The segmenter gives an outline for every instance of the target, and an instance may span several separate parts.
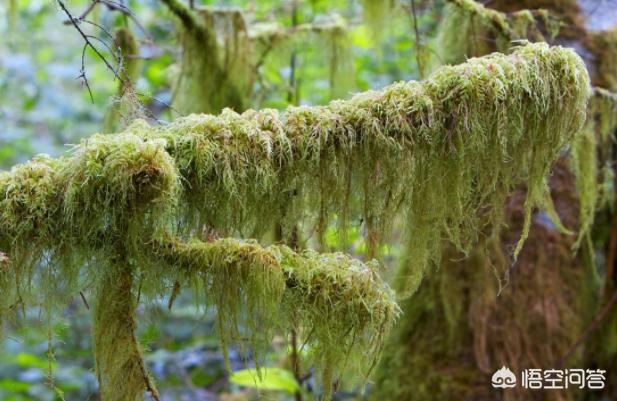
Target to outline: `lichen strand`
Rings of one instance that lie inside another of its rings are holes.
[[[270,341],[273,327],[287,332],[293,328],[300,328],[305,336],[305,345],[323,379],[324,390],[331,388],[332,382],[344,368],[350,368],[360,377],[366,378],[380,355],[383,338],[398,315],[398,309],[393,291],[379,279],[376,262],[366,264],[342,254],[319,254],[313,251],[295,252],[283,245],[261,246],[255,242],[227,239],[205,242],[194,240],[187,243],[168,238],[155,243],[152,264],[161,268],[161,276],[172,282],[176,280],[183,284],[199,287],[204,293],[208,304],[216,306],[219,318],[219,328],[223,346],[247,337],[253,351],[260,357]]]
[[[193,113],[219,113],[225,106],[240,112],[245,110],[251,95],[253,74],[251,66],[252,47],[248,35],[246,22],[241,11],[235,9],[201,8],[188,11],[194,14],[197,25],[191,28],[181,27],[179,37],[182,49],[182,54],[179,73],[177,74],[173,98],[173,108],[182,115]]]
[[[131,267],[124,262],[113,261],[107,265],[103,266],[105,270],[101,275],[96,292],[97,298],[94,308],[93,323],[93,349],[96,365],[96,373],[100,388],[101,399],[108,401],[138,401],[143,399],[143,395],[147,391],[158,397],[157,391],[146,369],[141,349],[135,334],[136,326],[134,311],[136,304],[136,298],[133,287],[133,275]]]

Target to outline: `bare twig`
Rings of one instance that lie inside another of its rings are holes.
[[[109,34],[107,30],[98,24],[86,19],[86,18],[94,9],[97,5],[102,4],[108,7],[112,11],[116,11],[120,12],[125,16],[130,18],[139,29],[146,37],[148,41],[153,41],[148,32],[142,25],[133,11],[123,4],[109,0],[93,0],[82,14],[78,17],[69,18],[62,23],[66,25],[71,25],[76,22],[78,23],[85,22],[95,26]]]
[[[85,296],[82,291],[79,291],[79,293],[84,304],[89,311],[90,309],[90,307]]]
[[[589,338],[593,332],[599,328],[603,320],[608,316],[610,311],[617,305],[617,289],[608,301],[596,316],[592,322],[586,329],[584,332],[560,361],[559,366],[564,366],[581,345],[585,343]]]
[[[74,27],[82,37],[85,43],[82,52],[81,70],[78,79],[82,79],[89,92],[92,102],[94,102],[92,93],[85,70],[85,58],[87,47],[91,48],[99,58],[103,61],[106,66],[120,82],[124,83],[124,80],[106,58],[91,41],[92,38],[96,38],[99,42],[103,42],[102,40],[91,35],[86,34],[81,28],[79,24],[80,20],[74,17],[67,8],[62,0],[57,0],[60,7],[69,19]]]

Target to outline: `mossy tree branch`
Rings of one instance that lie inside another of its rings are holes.
[[[0,175],[0,249],[9,259],[8,268],[0,268],[0,315],[17,303],[61,302],[61,299],[39,299],[31,284],[45,270],[46,285],[64,288],[58,295],[75,292],[84,273],[91,278],[120,277],[104,262],[120,255],[130,262],[131,275],[140,277],[145,297],[159,297],[177,282],[192,276],[200,279],[220,313],[223,348],[226,340],[240,338],[239,327],[248,327],[252,347],[259,349],[266,341],[262,335],[276,328],[292,310],[311,331],[316,363],[326,382],[336,377],[348,354],[379,355],[382,337],[395,313],[390,290],[379,281],[370,267],[340,255],[297,254],[283,247],[265,249],[232,241],[211,243],[175,241],[153,250],[159,240],[194,237],[206,226],[226,236],[261,237],[279,222],[283,231],[299,226],[318,227],[319,236],[336,217],[343,222],[370,212],[378,244],[386,240],[395,214],[404,212],[408,229],[403,267],[404,291],[413,292],[443,239],[449,239],[462,250],[469,249],[484,226],[479,217],[490,217],[499,231],[504,201],[518,184],[528,184],[525,219],[529,221],[533,207],[545,197],[545,177],[562,149],[573,141],[584,120],[589,88],[588,75],[580,58],[571,50],[539,44],[519,47],[511,56],[496,54],[441,69],[424,82],[397,83],[382,91],[359,94],[349,101],[336,101],[324,107],[293,107],[282,113],[270,110],[188,116],[163,127],[151,127],[141,120],[120,134],[91,136],[60,160],[42,156]],[[358,368],[369,372],[375,361],[364,359]],[[131,297],[122,295],[124,303],[132,305]],[[359,341],[371,346],[355,348]]]
[[[197,31],[203,29],[201,25],[197,20],[195,15],[191,9],[183,4],[177,0],[161,0],[169,9],[169,10],[181,20],[186,30]]]

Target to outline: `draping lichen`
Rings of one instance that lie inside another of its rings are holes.
[[[579,229],[578,240],[574,246],[578,248],[583,238],[591,230],[598,207],[612,207],[614,195],[612,156],[613,142],[612,135],[617,128],[617,118],[615,117],[617,109],[617,96],[605,90],[595,88],[589,103],[588,114],[584,128],[574,141],[570,153],[570,168],[575,177],[575,184],[578,192],[579,210]]]
[[[499,232],[504,200],[518,184],[528,184],[523,221],[530,222],[532,207],[545,199],[545,178],[553,161],[582,125],[589,91],[588,77],[582,62],[571,50],[534,43],[520,48],[510,55],[495,54],[452,67],[443,67],[424,82],[397,83],[379,92],[360,93],[348,101],[336,101],[321,107],[292,107],[282,113],[271,110],[236,113],[226,108],[220,116],[192,115],[163,126],[151,127],[141,120],[120,134],[93,135],[60,160],[41,157],[0,174],[0,250],[10,260],[0,273],[2,315],[19,303],[51,302],[33,294],[31,283],[46,270],[46,285],[62,285],[64,297],[75,291],[84,265],[89,279],[122,281],[113,269],[130,266],[131,277],[140,277],[144,296],[159,296],[180,281],[185,271],[200,279],[219,310],[223,344],[248,329],[253,348],[263,348],[270,319],[266,309],[277,322],[294,317],[311,342],[316,365],[321,368],[327,399],[331,382],[349,358],[364,354],[350,351],[356,343],[367,357],[358,367],[369,372],[391,318],[397,314],[388,288],[378,283],[372,267],[339,255],[297,254],[283,247],[250,250],[232,240],[221,243],[175,243],[173,261],[162,252],[170,246],[151,247],[171,236],[186,238],[198,236],[206,229],[227,236],[262,238],[279,224],[284,239],[298,226],[321,237],[336,215],[341,223],[362,217],[377,245],[388,238],[393,215],[402,211],[408,228],[401,292],[413,292],[444,238],[464,252],[473,245],[487,215]],[[131,294],[125,291],[119,312],[99,308],[100,316],[130,314]],[[98,369],[113,378],[119,368],[116,358]],[[265,293],[282,300],[282,312],[272,303]],[[158,254],[168,268],[152,263]],[[143,390],[144,377],[132,381]],[[240,300],[246,301],[247,315],[241,309]],[[138,391],[135,384],[125,394]],[[117,259],[111,267],[103,262]]]

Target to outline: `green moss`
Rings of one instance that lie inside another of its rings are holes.
[[[558,21],[545,10],[522,10],[507,14],[488,8],[473,0],[447,0],[445,11],[439,30],[438,41],[438,64],[457,64],[463,62],[466,58],[482,56],[493,51],[507,52],[517,41],[528,40],[536,42],[545,40],[543,31],[551,38],[557,35],[560,26]]]
[[[146,391],[158,396],[157,391],[146,369],[142,354],[141,348],[136,337],[136,323],[134,313],[136,305],[136,298],[133,287],[133,274],[130,266],[118,261],[101,264],[106,269],[101,275],[96,292],[97,298],[94,306],[93,323],[93,349],[96,365],[96,373],[100,388],[101,398],[107,401],[135,401],[142,400]]]
[[[330,388],[333,380],[345,368],[351,368],[360,377],[367,377],[380,354],[384,336],[398,315],[398,308],[393,293],[379,278],[375,261],[366,264],[342,254],[321,254],[311,251],[297,253],[283,245],[263,247],[254,242],[231,239],[223,239],[212,242],[191,241],[185,244],[176,239],[166,239],[155,246],[153,264],[160,266],[162,276],[171,281],[178,280],[182,283],[195,286],[203,293],[207,304],[216,306],[219,319],[219,329],[224,347],[232,341],[238,343],[245,337],[254,351],[260,356],[270,343],[274,329],[284,332],[300,328],[304,341],[314,364],[322,374],[333,377],[323,383],[325,389]],[[159,265],[162,259],[167,265]]]
[[[58,303],[62,300],[32,290],[33,278],[45,272],[46,285],[65,298],[76,291],[79,275],[104,280],[110,269],[103,261],[119,259],[116,264],[130,267],[132,277],[140,277],[144,297],[155,297],[192,274],[199,277],[218,309],[223,344],[247,334],[253,348],[264,349],[270,329],[299,326],[307,335],[327,390],[342,366],[357,366],[366,373],[378,354],[383,336],[395,313],[391,292],[377,281],[373,268],[341,255],[297,254],[286,248],[248,248],[236,242],[171,244],[172,260],[151,246],[172,236],[196,237],[207,229],[225,236],[261,238],[279,224],[282,229],[281,238],[291,238],[292,227],[300,226],[320,237],[337,215],[344,235],[346,222],[361,217],[369,226],[373,250],[389,238],[393,215],[403,212],[406,227],[406,256],[402,263],[402,296],[414,291],[427,267],[434,263],[441,240],[448,239],[464,252],[472,247],[486,220],[495,222],[494,232],[500,232],[504,201],[517,185],[528,184],[524,221],[530,222],[532,207],[545,201],[545,178],[552,164],[583,123],[589,90],[588,77],[581,60],[571,50],[539,44],[521,47],[509,56],[497,54],[441,69],[425,81],[401,83],[321,107],[293,107],[282,113],[272,110],[248,111],[240,115],[228,109],[218,116],[192,115],[163,126],[150,126],[139,120],[120,134],[91,136],[62,159],[37,158],[0,175],[0,249],[11,260],[0,276],[0,292],[8,295],[0,305],[4,314],[17,304]],[[157,254],[168,262],[160,266],[152,262]],[[118,303],[133,305],[127,292]],[[118,373],[111,361],[112,376]],[[364,357],[364,364],[351,362]],[[249,311],[241,310],[243,299]]]
[[[103,125],[103,131],[107,133],[116,132],[127,127],[128,123],[136,118],[141,117],[145,114],[138,99],[135,94],[134,85],[139,76],[139,45],[129,29],[121,28],[116,31],[112,48],[117,54],[119,76],[122,80],[118,85],[118,93],[105,117]]]
[[[193,113],[218,113],[226,107],[239,111],[245,110],[251,95],[253,72],[251,66],[252,47],[248,35],[246,23],[242,11],[235,9],[209,8],[201,8],[197,10],[186,10],[194,15],[195,26],[188,27],[184,24],[180,29],[179,38],[182,50],[180,70],[176,78],[172,106],[182,115]]]

